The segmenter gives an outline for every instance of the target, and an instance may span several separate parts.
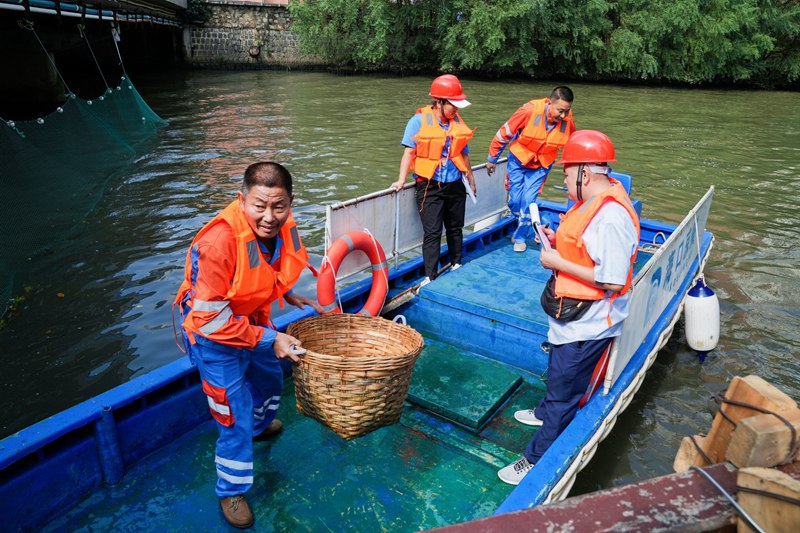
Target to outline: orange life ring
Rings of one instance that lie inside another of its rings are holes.
[[[378,242],[372,236],[365,232],[354,231],[345,234],[334,241],[326,253],[327,260],[321,265],[317,285],[317,299],[325,314],[338,313],[342,312],[337,303],[335,291],[335,274],[345,257],[355,250],[359,250],[365,253],[372,265],[372,287],[368,298],[364,306],[358,313],[363,315],[378,316],[382,308],[388,292],[388,267],[384,251]]]

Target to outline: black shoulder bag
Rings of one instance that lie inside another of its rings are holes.
[[[556,296],[555,291],[556,276],[551,275],[541,295],[540,301],[543,308],[547,315],[557,320],[569,322],[579,319],[584,315],[596,300],[583,300]]]

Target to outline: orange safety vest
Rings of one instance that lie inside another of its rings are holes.
[[[468,168],[462,152],[469,142],[475,130],[471,130],[463,121],[458,113],[451,121],[447,132],[442,128],[437,119],[432,106],[427,106],[417,110],[422,116],[420,131],[412,139],[417,142],[414,159],[412,160],[411,167],[416,176],[430,180],[438,167],[447,163],[441,158],[448,136],[451,140],[448,157],[461,172],[468,172]]]
[[[556,233],[556,248],[561,256],[571,262],[586,266],[595,267],[594,263],[587,251],[582,236],[587,227],[600,208],[607,202],[614,201],[625,207],[634,223],[637,233],[637,245],[640,232],[640,226],[638,216],[623,186],[616,179],[608,178],[613,186],[593,198],[588,202],[582,202],[575,205],[565,214]],[[562,272],[558,272],[555,287],[555,296],[587,300],[601,300],[605,294],[605,290],[586,283],[574,277]],[[630,260],[631,267],[624,288],[618,293],[612,295],[612,300],[618,296],[626,293],[630,288],[632,280],[633,268],[636,257],[636,250]]]
[[[571,110],[563,120],[559,122],[548,132],[547,127],[547,120],[544,113],[546,104],[550,104],[550,100],[546,98],[528,102],[534,107],[526,125],[520,133],[519,137],[510,144],[509,149],[526,167],[533,162],[537,166],[548,167],[556,160],[559,149],[564,146],[575,129]]]
[[[258,241],[241,210],[239,199],[232,202],[200,230],[194,239],[187,255],[185,267],[185,277],[176,297],[175,304],[179,304],[192,288],[192,278],[191,251],[200,238],[214,226],[221,223],[226,223],[231,227],[236,243],[236,255],[234,276],[226,296],[231,310],[235,316],[249,316],[262,308],[268,315],[271,303],[280,298],[291,289],[308,263],[309,256],[301,241],[297,228],[291,213],[278,234],[282,241],[278,263],[275,267],[266,262],[260,253]],[[196,333],[189,312],[183,324],[188,333]],[[193,307],[192,300],[194,295],[190,293],[189,307]]]

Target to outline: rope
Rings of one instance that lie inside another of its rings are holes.
[[[175,309],[176,305],[179,307],[179,313],[180,311],[180,307],[182,304],[182,302],[178,303],[179,304],[173,304],[171,311],[171,317],[173,329],[173,333],[175,342],[179,349],[182,353],[187,354],[187,351],[182,340],[183,339],[179,340],[177,328],[175,321]]]
[[[371,233],[368,228],[364,227],[363,231],[369,235],[374,245],[377,256],[380,257],[379,243],[376,239]],[[385,279],[387,290],[388,291],[389,284],[389,280],[387,275],[383,268],[380,271]]]
[[[717,412],[735,428],[737,427],[737,423],[724,412],[721,405],[724,398],[724,391],[719,391],[716,395],[712,396],[711,400],[713,400],[719,407]]]
[[[115,21],[113,25],[111,30],[112,36],[112,41],[114,44],[119,60],[119,64],[122,69],[124,74],[126,72],[121,55],[118,44],[121,38],[121,29],[118,22],[116,22],[116,10],[114,13]]]
[[[703,458],[707,465],[713,464],[713,462],[708,455],[704,452],[702,448],[695,439],[694,436],[689,436],[690,439],[699,455]]]
[[[29,20],[18,20],[17,23],[20,28],[31,31],[40,45],[43,51],[64,85],[68,96],[72,96],[73,94],[57,67],[51,56],[42,42],[35,30],[33,21]]]
[[[431,179],[429,179],[426,184],[424,192],[422,201],[418,211],[420,212],[418,213],[422,213],[424,209],[424,206],[427,194],[427,191],[430,184]]]
[[[81,36],[86,43],[94,60],[104,84],[105,84],[108,93],[111,89],[106,80],[99,63],[95,55],[86,35],[85,31],[85,25],[81,24],[77,24]]]
[[[343,310],[338,283],[336,276],[336,270],[333,264],[329,258],[326,250],[326,253],[321,262],[320,267],[320,271],[322,271],[326,262],[329,264],[334,276],[334,286],[339,309],[343,312]]]
[[[697,249],[698,264],[699,274],[698,279],[702,279],[705,285],[705,280],[703,270],[703,266],[701,254],[700,240],[700,236],[697,218],[698,217],[694,217],[695,235],[696,239]]]
[[[767,491],[746,487],[738,486],[737,484],[737,490],[740,492],[750,493],[775,499],[798,506],[800,506],[800,499],[798,499],[783,495]]]
[[[690,469],[698,472],[704,476],[707,480],[711,482],[713,486],[717,488],[720,493],[731,503],[740,515],[747,523],[749,527],[750,527],[758,533],[766,533],[763,529],[758,526],[753,520],[736,501],[712,476],[703,470],[695,466],[691,466]]]
[[[337,279],[336,278],[336,271],[327,254],[327,250],[332,246],[332,233],[329,224],[329,220],[326,216],[325,230],[324,228],[325,254],[320,264],[320,272],[322,271],[326,262],[329,263],[334,276],[334,286],[336,295],[336,299],[339,305],[339,309],[343,312]]]
[[[649,253],[653,253],[659,249],[666,241],[666,235],[662,232],[657,232],[653,237],[652,242],[643,244],[638,247],[638,250]],[[662,243],[660,244],[656,242],[656,241],[659,236],[662,238]]]
[[[792,423],[785,417],[777,413],[761,407],[743,402],[727,399],[719,392],[714,398],[719,404],[723,403],[754,410],[766,414],[773,415],[786,425],[789,429],[791,434],[791,441],[787,455],[782,462],[780,462],[773,466],[783,465],[793,462],[795,458],[800,450],[800,443],[797,438],[797,432]],[[720,406],[719,413],[736,428],[737,424],[726,415]]]

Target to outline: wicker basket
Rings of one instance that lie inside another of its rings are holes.
[[[329,427],[342,437],[349,440],[363,435],[375,429],[398,421],[406,398],[414,365],[424,345],[422,336],[412,328],[384,319],[358,315],[337,314],[311,317],[292,324],[287,328],[287,333],[301,340],[306,352],[294,366],[294,377],[298,410],[304,414],[316,419]]]

